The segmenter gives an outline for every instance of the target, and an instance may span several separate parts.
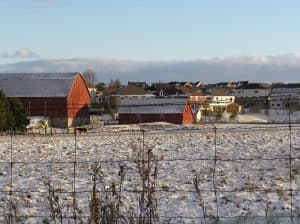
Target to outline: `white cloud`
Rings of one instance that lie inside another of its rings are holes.
[[[284,54],[286,55],[270,56],[262,56],[250,55],[246,55],[231,57],[221,57],[207,58],[199,61],[204,61],[208,63],[217,63],[227,65],[249,64],[258,65],[300,65],[300,54]]]
[[[17,49],[14,53],[10,54],[11,53],[1,53],[0,56],[2,58],[39,58],[40,56],[36,53],[33,52],[29,49],[27,48]]]
[[[93,59],[78,58],[70,59],[60,59],[27,61],[16,63],[0,65],[0,72],[68,72],[75,71],[83,72],[89,68],[93,70],[97,73],[99,81],[107,82],[112,78],[120,78],[124,84],[128,81],[145,81],[149,82],[164,81],[172,81],[176,80],[181,81],[201,81],[208,83],[227,81],[232,81],[249,80],[255,82],[273,82],[277,81],[290,82],[300,81],[300,54],[287,54],[276,56],[251,56],[223,57],[207,58],[191,61],[141,61],[119,60]]]

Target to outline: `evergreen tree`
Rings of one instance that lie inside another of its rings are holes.
[[[23,131],[26,129],[26,125],[30,124],[29,123],[29,119],[28,121],[27,116],[22,104],[21,103],[17,98],[11,98],[8,100],[9,108],[8,123],[9,128],[14,131]]]
[[[120,88],[121,87],[121,83],[120,79],[111,79],[108,85],[109,86],[113,86],[117,88]]]
[[[22,105],[19,100],[15,98],[11,98],[7,99],[4,93],[0,90],[0,132],[11,130],[14,131],[24,131],[26,128],[26,126],[29,122],[26,115],[25,111]]]
[[[7,119],[8,111],[8,105],[6,97],[4,93],[0,90],[0,130],[1,132],[6,130],[7,128],[7,123],[8,123]]]

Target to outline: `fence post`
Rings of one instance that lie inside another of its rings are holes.
[[[215,197],[216,205],[216,221],[219,221],[219,215],[218,198],[217,191],[215,181],[216,172],[217,158],[217,129],[215,125],[214,126],[214,160],[213,177],[213,185]]]
[[[146,181],[142,180],[142,190],[141,199],[140,216],[140,220],[138,220],[142,223],[145,223],[145,212],[146,214],[145,207],[145,191],[146,185],[145,187],[145,182]],[[145,163],[145,130],[143,129],[141,129],[142,135],[142,167],[143,177],[144,179]]]
[[[290,187],[290,214],[291,224],[293,224],[293,197],[292,180],[292,130],[291,113],[291,95],[289,95],[288,98],[288,118],[289,136],[289,181]]]
[[[76,206],[77,208],[76,201],[76,169],[77,153],[77,136],[76,125],[74,128],[74,154],[73,171],[73,213],[74,223],[76,224],[77,217],[76,212]]]
[[[13,184],[13,151],[12,153],[13,149],[13,132],[14,131],[10,130],[10,182],[9,199],[9,203],[10,201],[9,208],[9,212],[10,210],[9,216],[9,220],[10,224],[12,224],[13,213],[12,208],[12,204],[13,204],[12,200],[12,196],[13,190],[12,192]]]

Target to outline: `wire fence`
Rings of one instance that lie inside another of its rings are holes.
[[[51,135],[5,135],[0,137],[0,218],[2,223],[90,223],[93,187],[91,167],[95,164],[100,164],[103,171],[96,193],[110,197],[112,183],[118,183],[118,174],[121,166],[126,165],[127,169],[120,196],[122,202],[121,211],[137,223],[142,213],[138,210],[145,187],[139,176],[140,172],[136,164],[141,161],[144,169],[149,165],[144,153],[152,149],[155,155],[150,162],[158,164],[157,179],[154,179],[153,195],[156,199],[157,215],[156,220],[146,213],[142,223],[283,223],[300,223],[300,124],[292,124],[289,112],[288,123],[280,124],[227,125],[210,123],[205,125],[198,125],[187,128],[179,126],[112,126],[108,128],[92,129],[85,133],[58,133]],[[60,221],[49,207],[49,190],[44,180],[50,180],[55,196],[60,203],[62,214]],[[140,157],[136,157],[136,151],[143,151]],[[118,223],[124,223],[123,219]]]

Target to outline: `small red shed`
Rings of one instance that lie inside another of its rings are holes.
[[[7,97],[15,97],[19,99],[23,105],[26,111],[28,116],[44,116],[49,118],[50,124],[53,127],[66,127],[90,124],[90,114],[89,110],[90,96],[87,86],[83,77],[80,73],[19,73],[10,73],[8,74],[0,74],[0,89],[4,92]]]
[[[153,99],[122,99],[120,107],[118,112],[119,120],[120,124],[148,123],[155,122],[167,122],[177,124],[193,124],[193,114],[190,106],[187,99],[181,98],[159,98]]]

